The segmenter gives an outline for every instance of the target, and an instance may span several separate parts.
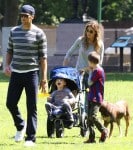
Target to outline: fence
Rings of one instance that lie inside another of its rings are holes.
[[[82,34],[84,26],[84,24],[63,24],[56,28],[46,28],[42,27],[42,28],[46,34],[48,42],[48,63],[49,69],[53,68],[55,66],[62,65],[62,63],[64,56],[66,52],[70,47],[75,40]],[[117,38],[120,36],[128,34],[133,34],[133,30],[132,28],[128,29],[127,28],[125,29],[105,29],[104,35],[105,55],[103,65],[108,71],[110,66],[111,70],[110,68],[111,72],[113,70],[120,71],[118,70],[119,62],[119,49],[111,48],[110,47],[110,46],[115,40]],[[11,28],[9,27],[4,27],[2,30],[2,46],[3,62],[3,66],[5,66],[5,55],[7,47],[8,38],[9,32]],[[127,68],[126,71],[128,71],[128,69],[130,66],[130,60],[129,54],[130,56],[129,49],[127,48],[125,48],[124,53],[124,64]],[[77,54],[77,52],[73,57],[72,62],[71,60],[71,65],[74,66],[76,62]]]

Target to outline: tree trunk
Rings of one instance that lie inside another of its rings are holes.
[[[98,2],[98,0],[89,0],[89,16],[93,18],[97,19],[97,12],[98,6],[97,8]]]
[[[4,0],[5,10],[4,11],[4,15],[3,26],[7,27],[12,26],[18,25],[17,24],[18,17],[18,13],[19,1],[17,0]]]

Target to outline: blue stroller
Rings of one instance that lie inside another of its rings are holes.
[[[54,82],[57,78],[63,78],[67,80],[67,86],[72,92],[77,100],[77,101],[72,108],[74,121],[73,123],[73,127],[79,127],[80,129],[80,135],[83,137],[85,137],[87,133],[87,115],[85,111],[85,104],[83,96],[84,94],[82,90],[80,90],[80,76],[77,70],[77,69],[70,67],[59,67],[52,69],[50,73],[49,88],[50,93],[57,89],[56,88]],[[52,137],[54,136],[54,132],[56,132],[56,137],[59,138],[63,137],[64,135],[64,129],[67,128],[69,129],[71,122],[68,121],[66,115],[68,115],[59,108],[56,108],[52,113],[53,118],[52,122],[48,115],[47,120],[47,133],[48,137]]]

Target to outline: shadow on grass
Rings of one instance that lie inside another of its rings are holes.
[[[61,145],[68,144],[70,145],[71,143],[73,145],[78,143],[70,142],[63,142],[51,141],[47,142],[49,141],[45,141],[38,144],[48,144],[59,145],[63,144]]]
[[[67,141],[69,142],[65,141],[57,141],[57,139],[62,140],[66,139],[72,137],[70,138],[75,138],[79,136],[64,136],[63,138],[59,138],[53,137],[54,138],[49,138],[46,136],[37,136],[38,140],[39,138],[42,139],[46,139],[44,141],[39,143],[40,144],[55,144],[53,145],[57,144],[55,145],[66,144],[76,144],[78,143]]]
[[[15,144],[2,143],[1,145],[0,143],[0,147],[3,146],[1,147],[6,146],[15,146]]]
[[[133,81],[133,73],[106,73],[106,81]],[[5,76],[5,75],[1,69],[0,71],[0,82],[8,82],[9,81],[9,77]]]
[[[106,81],[133,81],[133,73],[106,73]]]

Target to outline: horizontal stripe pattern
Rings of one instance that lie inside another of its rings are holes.
[[[7,51],[13,54],[13,57],[11,65],[13,71],[21,73],[22,71],[22,73],[34,70],[38,70],[39,68],[39,63],[40,57],[48,58],[47,57],[47,41],[45,33],[39,28],[33,24],[30,30],[23,30],[21,25],[19,26],[17,26],[11,29],[9,38]]]

